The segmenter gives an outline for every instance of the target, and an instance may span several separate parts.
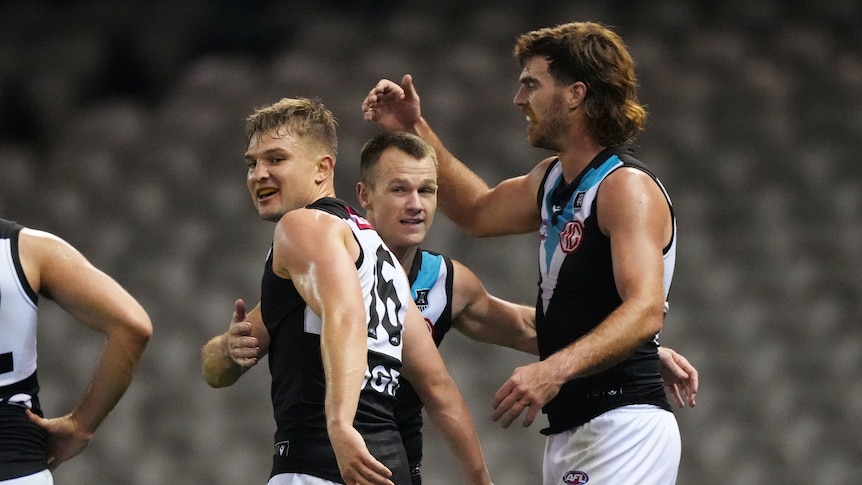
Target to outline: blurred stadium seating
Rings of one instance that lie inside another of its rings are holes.
[[[0,3],[0,216],[62,235],[130,289],[150,312],[157,329],[138,379],[87,450],[55,473],[57,485],[265,484],[269,470],[273,426],[265,365],[228,390],[210,390],[199,376],[199,347],[227,326],[236,297],[254,303],[272,226],[257,219],[243,184],[243,118],[254,108],[294,94],[322,98],[340,120],[339,196],[353,202],[360,146],[376,129],[362,121],[359,102],[378,79],[412,73],[423,100],[423,111],[452,151],[492,183],[523,172],[545,155],[526,144],[522,116],[511,106],[519,71],[510,54],[515,36],[528,30],[573,20],[598,20],[615,26],[632,49],[650,118],[637,150],[664,180],[675,202],[680,230],[678,264],[663,342],[685,354],[700,370],[702,388],[696,409],[677,412],[684,446],[679,484],[739,485],[810,482],[855,485],[862,474],[862,174],[856,158],[862,151],[862,4],[856,1],[786,2],[771,0],[608,2],[518,1],[468,4],[457,1],[289,2],[165,1],[54,2],[9,0]],[[541,473],[542,425],[504,430],[490,421],[490,398],[514,367],[532,359],[508,350],[482,346],[452,334],[441,348],[475,415],[495,484],[537,484]],[[534,301],[536,275],[533,236],[471,241],[441,215],[427,245],[470,265],[496,295],[528,303]],[[39,340],[44,407],[51,416],[66,412],[84,390],[99,343],[50,303],[44,301]],[[452,461],[432,427],[428,427],[426,485],[458,483]]]

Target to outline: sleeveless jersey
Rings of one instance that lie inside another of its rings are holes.
[[[327,432],[324,406],[325,378],[320,350],[321,318],[309,309],[290,280],[281,278],[272,272],[272,250],[270,250],[262,280],[261,301],[262,317],[270,337],[269,366],[272,375],[271,394],[276,427],[272,475],[292,472],[312,475],[335,482],[343,483]],[[361,249],[356,264],[366,308],[368,363],[354,424],[363,437],[370,452],[393,472],[394,483],[409,483],[409,472],[405,454],[394,418],[395,393],[399,383],[402,346],[402,331],[410,290],[404,272],[372,226],[344,202],[333,198],[323,198],[307,206],[340,217],[350,228]]]
[[[541,217],[539,261],[540,277],[536,324],[540,358],[544,359],[591,331],[622,303],[614,282],[609,238],[600,232],[597,220],[597,195],[600,184],[609,174],[621,167],[635,167],[650,175],[663,191],[670,207],[670,199],[660,181],[629,153],[619,149],[608,148],[598,154],[573,182],[567,185],[563,177],[561,163],[558,159],[549,167],[538,196]],[[655,339],[643,345],[628,359],[600,373],[572,380],[563,385],[558,395],[542,408],[549,418],[549,427],[541,431],[546,434],[558,433],[584,423],[608,410],[631,404],[652,404],[670,411],[659,370],[657,334]],[[676,223],[674,218],[671,242],[664,249],[664,292],[667,299],[675,262],[676,238]]]
[[[413,299],[424,316],[426,324],[431,332],[436,345],[439,346],[445,334],[450,330],[452,322],[452,306],[453,266],[449,258],[434,252],[418,249],[408,275]],[[422,428],[423,422],[422,411],[423,405],[417,393],[406,379],[402,378],[397,394],[397,402],[395,410],[396,421],[404,443],[412,473],[418,473],[422,458]]]
[[[0,219],[0,481],[36,473],[47,468],[46,447],[46,433],[29,420],[24,411],[28,408],[42,417],[38,399],[37,360],[36,338],[37,334],[37,311],[38,297],[27,280],[21,264],[18,247],[18,239],[22,226],[8,220]]]

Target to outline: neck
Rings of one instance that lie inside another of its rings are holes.
[[[409,247],[390,248],[395,256],[397,257],[402,267],[407,274],[409,274],[413,264],[415,256],[418,250],[418,246],[407,246]]]
[[[568,183],[573,181],[605,147],[598,144],[589,137],[585,137],[576,143],[571,144],[558,154],[562,164],[564,180]]]

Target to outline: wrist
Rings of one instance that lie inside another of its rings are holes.
[[[95,433],[98,424],[87,423],[85,419],[77,416],[76,411],[74,411],[66,417],[73,427],[75,433],[80,439],[91,440]]]

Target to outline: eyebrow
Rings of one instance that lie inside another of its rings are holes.
[[[413,184],[410,180],[406,178],[400,178],[396,178],[390,179],[386,185],[387,187],[389,186],[401,184]],[[428,186],[432,185],[434,186],[438,186],[439,182],[431,179],[423,179],[416,185],[423,186]]]
[[[244,160],[256,160],[261,157],[268,156],[278,153],[279,154],[288,154],[285,150],[281,148],[272,148],[264,151],[256,156],[250,152],[246,152],[244,156]]]
[[[531,75],[525,75],[519,79],[519,83],[522,84],[526,84],[531,82],[536,83],[540,82],[537,78]]]

